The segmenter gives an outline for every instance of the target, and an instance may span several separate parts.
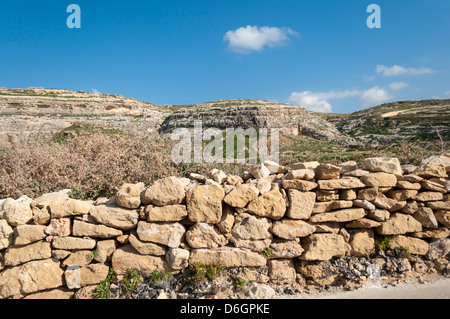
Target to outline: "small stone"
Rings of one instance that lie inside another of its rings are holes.
[[[289,202],[290,204],[286,213],[287,217],[294,219],[301,219],[305,220],[310,217],[314,207],[316,196],[316,192],[302,192],[291,188],[288,192]]]
[[[152,185],[148,187],[141,192],[141,202],[146,205],[151,204],[158,206],[181,204],[185,198],[186,195],[183,183],[176,177],[173,176],[155,181]]]
[[[115,197],[116,204],[124,208],[133,209],[137,208],[141,205],[141,200],[140,196],[141,192],[144,187],[144,183],[134,184],[130,184],[128,183],[121,186],[117,193]]]
[[[281,238],[291,240],[300,237],[305,237],[313,233],[316,229],[316,227],[307,223],[307,222],[301,220],[284,219],[274,222],[270,230],[272,233]]]

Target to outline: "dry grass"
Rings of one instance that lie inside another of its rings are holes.
[[[10,149],[0,152],[0,198],[10,197],[15,198],[25,195],[35,198],[49,192],[70,189],[72,198],[89,199],[112,196],[122,184],[142,182],[148,185],[157,179],[169,176],[188,176],[192,172],[207,175],[212,168],[220,169],[229,174],[240,175],[252,164],[176,164],[172,161],[171,154],[172,147],[176,142],[157,134],[141,137],[127,135],[120,132],[99,127],[74,125],[68,136],[66,131],[58,134],[50,141],[43,141],[31,146],[15,145]],[[398,157],[401,163],[418,165],[422,159],[448,151],[449,142],[445,142],[444,147],[437,142],[416,143],[405,141],[374,149],[345,149],[331,142],[320,141],[302,136],[288,139],[282,137],[280,148],[281,152],[280,163],[284,165],[299,162],[317,160],[324,163],[337,163],[353,160],[360,163],[363,158],[379,156],[389,156]]]
[[[22,195],[27,195],[33,198],[42,194],[63,189],[72,189],[72,197],[93,199],[103,196],[110,197],[124,183],[129,183],[143,182],[147,185],[156,179],[169,175],[177,175],[179,168],[172,162],[170,157],[171,141],[163,138],[155,134],[144,138],[118,134],[106,134],[95,130],[86,134],[81,134],[63,143],[59,142],[41,142],[32,146],[16,146],[0,154],[0,198],[11,197],[16,198]]]

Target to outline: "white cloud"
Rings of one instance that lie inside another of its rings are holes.
[[[294,92],[289,96],[289,101],[297,105],[303,106],[310,111],[327,113],[332,112],[332,105],[326,100],[344,98],[355,96],[359,96],[361,93],[356,90],[346,90],[344,91],[340,91],[318,92],[314,93],[309,91],[299,92]]]
[[[397,65],[391,66],[393,67],[389,67],[382,65],[377,65],[375,71],[377,71],[375,72],[384,76],[410,75],[417,75],[430,74],[436,72],[436,71],[430,68],[407,68]]]
[[[93,95],[94,94],[102,94],[100,91],[94,88],[92,90]]]
[[[366,107],[378,105],[388,101],[388,100],[392,98],[389,93],[385,90],[376,86],[363,92],[359,100],[359,101],[362,105]]]
[[[267,27],[249,26],[239,28],[235,30],[231,30],[226,33],[224,37],[224,41],[227,41],[230,49],[235,52],[240,53],[249,53],[252,51],[261,51],[265,46],[274,47],[282,45],[287,41],[288,41],[290,36],[298,36],[298,33],[290,28]]]
[[[332,105],[329,101],[334,99],[338,99],[354,97],[359,97],[359,103],[366,107],[381,104],[387,101],[393,97],[385,90],[377,86],[367,90],[350,90],[340,91],[318,92],[305,91],[303,92],[292,92],[288,100],[291,103],[302,106],[310,111],[327,113],[332,112]]]
[[[450,97],[450,90],[448,91],[447,91],[444,93],[446,97]]]
[[[409,86],[410,85],[404,82],[394,82],[389,85],[389,86],[391,90],[396,91],[403,89]]]

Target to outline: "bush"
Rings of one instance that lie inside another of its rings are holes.
[[[131,136],[123,134],[107,134],[101,130],[92,129],[88,131],[84,130],[68,139],[55,139],[49,142],[43,141],[31,146],[14,146],[10,149],[0,153],[0,198],[10,197],[15,198],[25,195],[34,198],[46,193],[63,189],[72,189],[71,197],[81,199],[93,199],[112,196],[123,183],[132,183],[143,182],[147,185],[160,178],[173,175],[177,177],[179,168],[171,159],[171,145],[172,141],[157,134],[141,137]]]

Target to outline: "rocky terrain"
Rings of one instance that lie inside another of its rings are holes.
[[[250,127],[281,128],[282,133],[290,135],[303,134],[315,138],[330,141],[336,141],[347,144],[352,140],[338,131],[335,126],[310,112],[303,107],[257,100],[231,100],[203,103],[192,105],[170,105],[160,106],[116,95],[93,94],[85,92],[76,92],[67,90],[34,88],[26,89],[4,89],[0,90],[0,147],[9,147],[13,143],[25,144],[33,142],[41,137],[48,138],[76,123],[94,123],[120,130],[125,133],[137,135],[152,132],[171,133],[176,127],[192,127],[195,119],[203,120],[203,127],[212,127],[223,129],[230,127],[239,127],[246,128]]]
[[[349,114],[346,116],[339,115],[335,117],[328,115],[328,119],[333,121],[338,129],[344,134],[350,135],[363,145],[377,145],[398,140],[444,140],[448,141],[450,138],[450,100],[425,100],[421,101],[403,101],[385,104]]]
[[[0,88],[0,148],[9,146],[13,143],[24,145],[31,143],[40,138],[48,138],[76,123],[93,123],[121,130],[123,132],[133,134],[143,134],[157,131],[164,118],[170,113],[163,107],[159,107],[151,103],[146,103],[130,98],[114,95],[95,94],[57,89],[43,89],[39,88],[21,89],[10,89]]]
[[[331,141],[349,147],[358,147],[377,146],[387,142],[404,139],[415,140],[448,140],[450,136],[450,100],[404,101],[386,104],[349,114],[323,114],[311,112],[300,106],[257,100],[222,100],[189,105],[159,105],[117,95],[96,94],[66,90],[34,88],[24,89],[12,89],[0,88],[0,148],[10,147],[12,143],[27,144],[42,138],[48,138],[76,123],[91,123],[112,128],[134,135],[144,135],[151,132],[169,133],[180,127],[193,127],[195,120],[201,120],[203,127],[212,127],[222,129],[231,127],[280,128],[282,134],[293,136],[307,136],[318,140]]]
[[[214,168],[206,176],[191,172],[188,179],[172,176],[156,180],[151,185],[124,183],[113,197],[82,200],[70,198],[67,191],[45,194],[35,199],[26,197],[0,199],[0,298],[143,298],[147,299],[226,298],[271,298],[279,294],[293,295],[318,288],[326,291],[334,287],[351,290],[367,284],[381,284],[386,278],[400,279],[432,274],[444,277],[449,275],[450,229],[450,180],[450,154],[424,159],[420,166],[402,165],[397,158],[365,158],[362,166],[349,162],[337,165],[308,162],[297,163],[286,167],[270,161],[252,166],[239,177]]]
[[[194,120],[201,120],[204,127],[212,127],[222,129],[233,127],[241,127],[245,129],[250,127],[265,128],[280,128],[281,133],[287,135],[306,135],[320,140],[335,141],[346,144],[351,144],[351,138],[344,136],[335,126],[318,116],[308,111],[303,107],[266,101],[250,100],[225,100],[221,101],[209,102],[181,107],[165,119],[161,126],[161,133],[171,132],[178,127],[194,127]]]

